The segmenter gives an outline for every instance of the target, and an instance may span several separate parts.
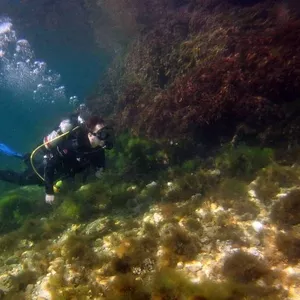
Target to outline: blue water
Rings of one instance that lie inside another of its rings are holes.
[[[68,15],[64,10],[63,2],[41,0],[41,1],[12,1],[1,0],[0,7],[0,142],[7,144],[19,152],[29,152],[41,141],[44,135],[57,125],[61,118],[67,115],[90,94],[97,83],[98,78],[108,65],[109,59],[107,55],[101,54],[94,41],[93,34],[82,6],[78,5],[73,7],[68,4]],[[0,156],[0,168],[9,167],[19,168],[19,164],[16,159]],[[51,16],[50,9],[59,10],[57,15]],[[50,19],[45,18],[46,13],[50,15]]]

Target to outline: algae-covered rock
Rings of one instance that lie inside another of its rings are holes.
[[[4,273],[0,275],[0,288],[3,292],[7,293],[15,289],[13,276],[9,274],[5,273]]]
[[[289,188],[299,184],[300,180],[299,178],[300,172],[298,168],[288,166],[284,166],[274,163],[265,168],[261,170],[258,174],[258,176],[253,185],[255,191],[258,198],[267,204],[270,204],[274,198],[279,192],[281,188]]]
[[[194,259],[200,252],[201,248],[200,236],[194,233],[191,233],[182,228],[177,224],[167,223],[162,227],[160,232],[161,240],[161,244],[167,253],[169,253],[165,255],[169,257],[171,263],[172,258],[178,261],[185,261]]]
[[[0,289],[5,293],[3,294],[12,296],[16,294],[21,291],[25,291],[26,287],[30,284],[32,284],[36,282],[38,275],[38,274],[33,271],[28,270],[24,270],[19,266],[21,265],[17,265],[9,270],[10,271],[3,272],[0,276]]]
[[[224,263],[223,270],[224,275],[234,280],[239,282],[248,283],[252,281],[255,281],[260,278],[268,274],[270,271],[269,267],[266,262],[255,256],[242,251],[238,251],[232,254],[226,258]]]
[[[287,193],[284,197],[279,198],[279,200],[273,205],[271,213],[271,219],[279,225],[284,227],[289,226],[300,224],[300,189],[296,188],[297,189],[293,189]]]
[[[300,237],[299,233],[297,234],[290,230],[291,231],[283,232],[279,232],[276,237],[276,245],[278,248],[278,250],[282,252],[288,260],[288,261],[292,263],[299,262],[300,256]]]

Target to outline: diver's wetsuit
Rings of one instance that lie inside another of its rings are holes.
[[[46,194],[52,195],[54,193],[53,189],[53,185],[56,180],[67,177],[74,177],[74,175],[83,171],[91,167],[96,170],[105,167],[105,153],[102,147],[91,148],[87,133],[87,132],[84,128],[80,128],[70,133],[67,137],[62,138],[55,147],[49,151],[43,150],[45,155],[39,160],[41,161],[34,163],[37,170],[45,179],[44,185]],[[42,185],[43,182],[34,171],[29,164],[27,170],[21,173],[19,173],[9,170],[4,170],[0,171],[0,180],[1,180],[20,185],[36,185],[34,184]]]

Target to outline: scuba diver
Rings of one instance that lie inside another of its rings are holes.
[[[22,157],[27,166],[26,170],[20,173],[10,170],[0,170],[0,180],[20,185],[41,185],[44,181],[45,193],[45,202],[52,204],[55,198],[54,191],[54,183],[61,179],[72,178],[77,174],[90,169],[94,171],[96,177],[100,178],[105,166],[105,149],[111,149],[113,146],[113,133],[112,128],[107,126],[102,118],[96,116],[92,116],[85,105],[80,105],[79,109],[67,119],[64,120],[60,123],[58,128],[54,130],[43,139],[43,143],[32,152],[24,155]],[[7,155],[20,157],[20,154],[10,149],[3,144],[0,144],[1,151]]]

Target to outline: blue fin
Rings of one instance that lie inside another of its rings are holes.
[[[3,153],[4,155],[16,157],[21,158],[23,158],[23,155],[17,152],[10,148],[6,145],[2,143],[0,143],[0,153]]]

